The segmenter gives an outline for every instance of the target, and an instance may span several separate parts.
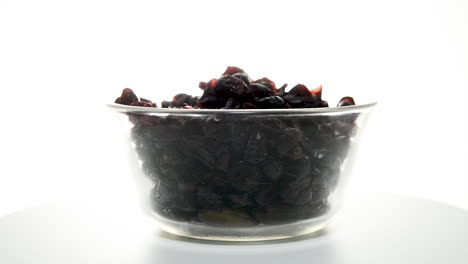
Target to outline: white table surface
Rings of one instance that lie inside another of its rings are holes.
[[[338,215],[325,231],[315,235],[281,241],[243,244],[233,243],[213,243],[180,238],[158,231],[152,223],[141,217],[134,208],[111,201],[92,202],[66,202],[50,204],[24,210],[0,219],[0,263],[5,264],[30,263],[38,264],[109,263],[160,263],[167,264],[188,263],[192,264],[253,263],[257,264],[298,263],[340,264],[367,263],[422,263],[426,264],[439,263],[449,264],[468,263],[468,212],[438,203],[419,199],[387,194],[368,194],[361,197],[354,197]]]

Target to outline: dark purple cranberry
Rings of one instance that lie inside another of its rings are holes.
[[[162,106],[163,108],[172,107],[179,108],[183,107],[187,105],[192,106],[196,106],[198,103],[198,97],[196,97],[183,93],[182,93],[174,96],[172,101],[171,102],[165,101],[162,102]]]
[[[316,99],[320,101],[321,100],[322,92],[322,85],[319,86],[313,90],[310,91],[314,96]]]
[[[283,199],[285,203],[295,204],[296,205],[305,204],[311,201],[312,201],[312,193],[310,189],[306,187],[307,188],[294,188],[289,186],[285,188],[284,187],[282,195],[281,196]]]
[[[256,164],[257,164],[265,160],[268,156],[268,152],[264,141],[260,132],[256,132],[258,133],[256,134],[251,135],[245,147],[245,151],[242,159],[249,163]]]
[[[266,186],[266,184],[259,192],[255,193],[254,199],[255,201],[259,206],[259,208],[263,208],[271,204],[275,199],[278,194],[277,195],[278,190],[277,190],[272,186],[274,185],[270,185]]]
[[[269,79],[265,77],[262,78],[255,81],[254,82],[254,83],[261,84],[265,86],[276,93],[277,89],[275,83]]]
[[[286,94],[285,90],[288,85],[289,84],[284,84],[278,89],[276,94],[281,97],[282,97]]]
[[[245,83],[247,87],[250,87],[252,80],[246,72],[245,74],[245,71],[237,67],[229,66],[228,66],[226,70],[222,75],[222,77],[227,76],[231,76],[237,78],[241,80]]]
[[[266,78],[262,78],[262,79],[257,80],[252,83],[250,89],[250,93],[251,93],[253,97],[258,98],[267,97],[275,95],[277,91],[275,84],[270,80]]]
[[[235,100],[237,99],[231,98],[227,101],[227,102],[224,108],[225,109],[239,109],[241,105],[240,105],[239,101]]]
[[[217,210],[221,209],[223,204],[221,196],[217,194],[211,189],[207,186],[202,186],[198,187],[196,195],[197,201],[199,208],[204,208],[208,209]]]
[[[327,101],[322,100],[322,84],[315,89],[310,91],[314,97],[317,102],[318,102],[316,106],[314,107],[327,107],[329,106]]]
[[[339,102],[337,106],[339,107],[344,106],[348,106],[355,105],[354,99],[351,97],[343,97]]]
[[[245,73],[243,69],[233,66],[228,66],[224,73],[223,72],[222,76],[227,76],[239,73]]]
[[[133,89],[127,88],[125,88],[125,90],[124,88],[120,97],[120,104],[129,105],[135,102],[139,102],[138,98],[132,90]],[[118,100],[117,98],[116,102],[116,104]]]
[[[148,99],[147,99],[140,97],[139,100],[141,102],[149,103],[152,104],[153,107],[157,107],[157,104]]]
[[[299,84],[298,84],[289,91],[283,98],[287,104],[288,103],[292,108],[310,108],[315,107],[317,106],[319,102],[314,96],[307,88],[305,85]]]
[[[241,80],[245,83],[247,87],[250,87],[252,80],[246,73],[238,73],[231,75],[231,76]]]
[[[281,108],[285,108],[285,102],[281,97],[277,96],[271,96],[269,97],[265,97],[255,100],[255,104],[258,108],[267,109]]]
[[[147,102],[133,102],[135,103],[131,103],[130,106],[136,106],[149,107],[153,107],[155,106],[151,103]]]
[[[290,90],[287,94],[287,95],[299,97],[307,97],[311,96],[311,93],[305,85],[301,84],[298,84]]]
[[[197,106],[200,108],[204,108],[217,109],[226,107],[226,104],[230,98],[239,99],[243,99],[247,95],[248,89],[246,84],[241,80],[237,78],[227,75],[217,79],[214,86],[209,85],[205,86],[204,92],[199,101]]]
[[[239,208],[244,207],[251,206],[253,203],[252,199],[249,197],[247,193],[243,193],[245,194],[229,194],[226,196],[227,200],[231,203],[232,208]]]
[[[170,185],[167,184],[159,180],[157,180],[154,188],[152,194],[153,201],[158,204],[163,205],[167,205],[171,203],[176,196],[176,194]]]
[[[327,101],[322,100],[322,102],[321,100],[317,107],[329,107],[329,105]]]
[[[241,80],[232,76],[223,76],[217,80],[216,84],[214,88],[215,92],[216,95],[220,97],[240,99],[242,99],[247,96],[248,88],[244,81]]]
[[[227,101],[225,98],[218,98],[214,93],[213,88],[208,88],[201,97],[197,105],[198,108],[217,109],[223,108],[226,105]]]
[[[276,182],[280,177],[282,173],[283,169],[282,165],[278,162],[273,160],[265,162],[262,166],[263,166],[262,171],[265,177],[272,182]]]
[[[214,87],[216,83],[216,79],[212,79],[208,82],[200,82],[199,84],[199,88],[203,89],[201,90],[206,90],[207,88]]]
[[[258,109],[258,107],[251,103],[244,103],[241,108],[244,109]]]

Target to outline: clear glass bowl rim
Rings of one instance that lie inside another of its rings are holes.
[[[170,114],[192,114],[203,115],[226,114],[242,115],[249,114],[272,114],[276,115],[299,114],[328,114],[326,113],[334,114],[358,112],[363,112],[371,109],[378,104],[376,101],[369,103],[350,106],[317,108],[301,108],[279,109],[189,109],[167,108],[144,107],[138,106],[131,106],[114,103],[107,104],[108,107],[118,112],[125,113]]]

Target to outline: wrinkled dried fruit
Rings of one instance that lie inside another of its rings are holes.
[[[136,106],[149,107],[153,107],[155,106],[151,103],[145,102],[136,102],[129,104],[132,106]]]
[[[163,101],[161,105],[162,105],[162,108],[180,108],[188,105],[189,106],[196,106],[198,103],[199,98],[183,93],[174,96],[172,101],[168,102],[169,101]]]
[[[339,107],[344,106],[348,106],[355,105],[354,99],[351,97],[343,97],[339,102],[337,106]]]
[[[124,88],[122,92],[121,96],[116,99],[114,103],[133,106],[154,107],[156,107],[156,104],[149,100],[144,98],[138,98],[131,88]]]
[[[133,91],[129,88],[125,88],[122,92],[122,93],[120,97],[121,104],[130,105],[131,103],[138,102],[138,98]]]
[[[318,107],[320,104],[320,98],[317,98],[314,94],[309,91],[305,85],[299,84],[294,87],[283,97],[286,103],[287,103],[293,108],[309,108]]]

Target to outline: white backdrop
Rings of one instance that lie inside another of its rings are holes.
[[[0,216],[19,209],[51,200],[99,195],[127,195],[132,186],[115,117],[103,106],[118,97],[122,88],[131,87],[139,94],[159,102],[181,91],[199,95],[198,83],[220,75],[228,65],[240,66],[256,79],[266,75],[278,83],[288,82],[290,86],[300,82],[312,87],[323,83],[325,100],[336,103],[339,96],[352,95],[359,104],[375,98],[380,103],[370,121],[350,189],[354,191],[375,190],[401,193],[433,199],[468,209],[468,173],[466,167],[468,160],[468,3],[462,0],[328,1],[185,1],[0,1],[0,108],[1,112],[0,147]]]

